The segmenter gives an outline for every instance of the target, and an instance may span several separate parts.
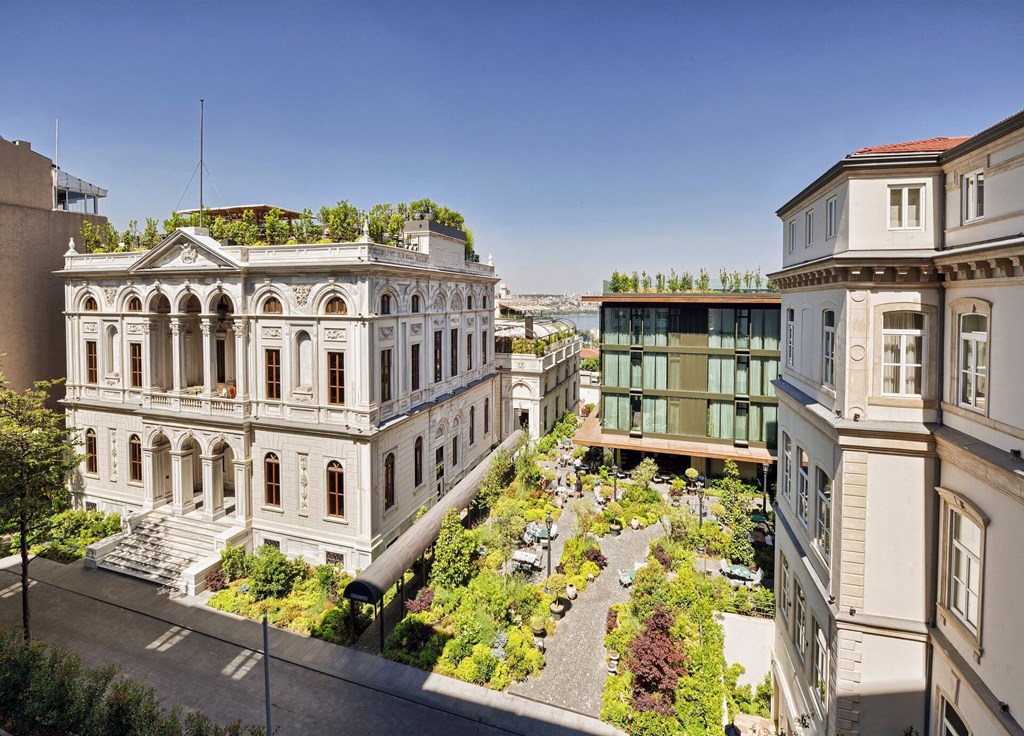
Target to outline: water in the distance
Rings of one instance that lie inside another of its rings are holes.
[[[543,316],[560,320],[572,322],[576,325],[578,331],[582,333],[588,333],[592,330],[599,330],[599,312],[587,312],[585,313],[563,314],[546,314]]]

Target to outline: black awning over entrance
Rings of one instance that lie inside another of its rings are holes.
[[[343,595],[351,600],[375,605],[382,600],[387,590],[404,576],[405,571],[411,569],[424,551],[437,539],[442,521],[449,509],[460,510],[467,507],[476,495],[492,458],[502,447],[511,453],[523,431],[517,430],[508,437],[463,478],[392,545],[388,548],[345,588]]]

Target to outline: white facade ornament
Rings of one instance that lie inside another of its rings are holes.
[[[381,327],[379,330],[379,334],[381,339],[389,339],[393,338],[394,328],[392,327]]]
[[[370,225],[368,216],[365,216],[363,224],[362,233],[359,238],[357,242],[362,243],[371,243],[372,241],[370,237]]]
[[[117,482],[118,467],[117,464],[117,433],[116,429],[110,429],[110,482]]]
[[[275,327],[264,327],[261,335],[265,338],[276,339],[280,338],[282,333],[281,328]]]
[[[73,237],[69,238],[68,249],[66,255],[76,254],[77,252],[75,242]]]
[[[493,266],[493,254],[489,254],[488,257],[488,264],[489,266]]]
[[[192,244],[187,242],[181,244],[181,260],[183,263],[190,264],[195,263],[198,257],[198,249]]]
[[[88,322],[82,324],[82,331],[86,333],[94,333],[98,332],[98,325],[93,322]]]
[[[308,485],[308,456],[304,454],[299,455],[299,475],[300,497],[299,511],[300,515],[308,515],[309,508]]]
[[[305,284],[298,285],[294,285],[292,288],[296,298],[297,305],[301,307],[306,306],[311,289],[311,285]]]
[[[129,323],[126,327],[126,334],[145,334],[144,323]]]
[[[418,335],[422,333],[422,324],[412,324],[411,327],[411,335]]]
[[[117,287],[113,286],[102,287],[108,305],[112,305],[116,297],[117,291]]]
[[[346,329],[335,328],[337,329],[327,329],[325,332],[325,337],[327,340],[344,341],[346,340]]]

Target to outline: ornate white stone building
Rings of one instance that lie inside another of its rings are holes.
[[[927,736],[1024,735],[1024,645],[1015,624],[1024,605],[1018,537],[1024,527],[1024,395],[1016,380],[1024,354],[1018,322],[1024,306],[1024,112],[970,138],[941,138],[863,149],[844,158],[780,209],[784,235],[783,270],[770,276],[782,287],[783,363],[779,381],[779,469],[775,573],[777,634],[773,661],[778,724],[789,733],[867,735],[915,732]]]
[[[68,378],[66,406],[69,424],[79,429],[87,457],[71,489],[76,505],[143,514],[166,527],[164,537],[191,530],[210,543],[209,554],[226,541],[279,545],[284,552],[314,562],[341,562],[349,571],[364,567],[411,524],[420,506],[429,506],[499,441],[497,381],[493,361],[494,267],[466,260],[464,233],[424,220],[407,223],[404,243],[394,247],[369,242],[261,247],[223,246],[199,228],[180,228],[150,251],[108,254],[65,254]],[[202,559],[202,544],[195,554],[164,566],[142,561],[141,571],[161,580]],[[110,567],[130,568],[130,555],[108,549]],[[146,518],[136,515],[133,530]]]

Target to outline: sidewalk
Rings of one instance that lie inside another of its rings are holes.
[[[124,674],[152,685],[167,702],[203,710],[222,724],[237,718],[260,724],[264,719],[262,664],[262,626],[257,622],[207,608],[195,599],[169,597],[166,592],[146,582],[102,570],[86,571],[81,562],[65,566],[41,558],[31,562],[33,636],[75,650],[88,666],[119,664]],[[429,673],[287,631],[270,628],[274,716],[282,735],[339,732],[386,736],[413,724],[419,736],[447,736],[451,734],[558,736],[618,733],[615,729],[592,718]],[[12,628],[20,626],[19,560],[13,557],[0,560],[0,624]]]

